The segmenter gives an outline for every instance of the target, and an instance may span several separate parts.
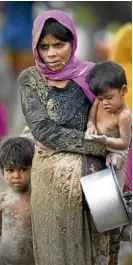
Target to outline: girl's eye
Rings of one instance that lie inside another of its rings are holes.
[[[24,172],[28,170],[27,168],[22,168],[20,169],[22,173],[23,172]]]
[[[6,171],[10,173],[11,173],[15,170],[13,169],[8,169],[7,167]]]

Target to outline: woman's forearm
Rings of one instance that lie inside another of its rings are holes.
[[[54,149],[57,151],[62,151],[78,153],[85,154],[104,155],[106,153],[105,149],[105,145],[97,143],[93,141],[89,141],[84,139],[85,133],[81,131],[74,129],[68,129],[64,127],[59,125],[48,117],[46,109],[44,105],[40,100],[34,88],[31,88],[30,81],[25,83],[24,80],[20,76],[19,81],[21,96],[22,109],[26,120],[31,132],[37,141],[46,146]]]

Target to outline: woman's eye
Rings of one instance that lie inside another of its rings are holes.
[[[63,44],[59,43],[58,43],[54,46],[58,47],[62,47]]]
[[[48,47],[48,46],[44,44],[40,44],[39,47],[42,49],[47,49]]]

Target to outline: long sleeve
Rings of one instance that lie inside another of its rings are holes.
[[[27,123],[33,135],[37,141],[48,147],[53,148],[58,151],[64,151],[75,152],[84,154],[105,155],[105,146],[101,144],[91,141],[84,140],[84,132],[73,129],[69,129],[57,124],[56,122],[50,119],[47,113],[47,109],[41,101],[36,91],[35,86],[37,85],[34,76],[31,76],[30,68],[21,73],[19,77],[19,85],[20,89],[21,97],[22,110],[25,117]]]

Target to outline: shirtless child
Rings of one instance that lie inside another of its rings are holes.
[[[88,83],[90,89],[96,97],[96,99],[91,109],[89,116],[85,138],[91,138],[102,142],[106,144],[108,150],[115,149],[124,150],[128,148],[130,144],[131,140],[131,114],[129,109],[124,100],[124,96],[127,92],[127,82],[125,72],[123,68],[119,65],[111,61],[107,61],[102,63],[97,63],[88,74]],[[119,172],[116,172],[121,189],[123,189],[126,174],[125,176],[126,164],[121,171],[120,169]],[[126,227],[127,231],[131,230]],[[124,229],[123,232],[124,235]]]
[[[0,168],[8,183],[9,187],[6,191],[0,194],[0,209],[2,217],[2,231],[0,241],[0,265],[34,265],[35,263],[33,254],[32,239],[31,227],[30,208],[30,174],[33,156],[34,154],[34,147],[33,143],[29,140],[25,138],[19,137],[7,139],[1,146],[0,149]]]

